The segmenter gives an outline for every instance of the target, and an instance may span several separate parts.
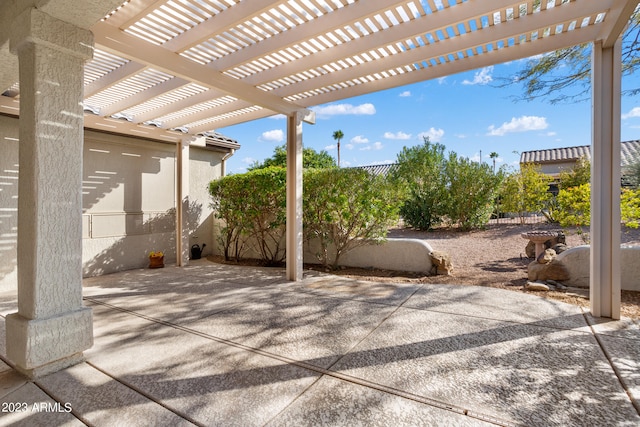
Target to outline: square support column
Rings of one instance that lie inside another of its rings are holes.
[[[189,169],[190,150],[189,146],[191,138],[183,140],[176,145],[176,262],[177,266],[189,266],[189,187],[190,183],[189,178],[190,174]]]
[[[32,377],[44,375],[81,361],[82,352],[93,345],[92,311],[82,304],[82,224],[83,82],[84,64],[93,54],[93,37],[89,31],[58,20],[36,9],[28,9],[14,21],[10,49],[18,55],[20,88],[18,234],[18,311],[6,317],[7,356],[21,372]]]
[[[287,279],[291,281],[298,281],[302,279],[303,275],[303,208],[302,204],[303,190],[303,170],[302,155],[303,151],[302,138],[302,116],[299,112],[288,116],[287,137],[287,180],[286,187],[287,191],[286,198],[286,271]]]
[[[591,214],[590,235],[591,239],[590,260],[590,302],[592,315],[620,319],[621,282],[620,228],[621,220],[620,208],[621,174],[620,167],[621,85],[621,40],[619,39],[610,47],[605,47],[602,42],[595,42],[593,47],[592,62],[592,127]]]

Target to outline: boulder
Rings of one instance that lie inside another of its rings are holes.
[[[436,275],[445,275],[450,276],[453,272],[453,266],[451,260],[450,254],[440,251],[434,251],[430,253],[431,261],[433,265],[432,272]]]
[[[551,249],[547,249],[539,255],[536,261],[540,264],[547,264],[554,260],[556,256],[556,254],[555,250]]]
[[[541,264],[536,261],[531,262],[528,266],[528,277],[529,281],[547,281],[545,280],[563,281],[568,280],[570,276],[566,267],[555,259],[547,264]]]

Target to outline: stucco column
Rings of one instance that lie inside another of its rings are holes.
[[[82,173],[83,111],[82,106],[84,62],[92,56],[93,37],[90,32],[61,21],[35,9],[28,9],[14,21],[10,43],[11,51],[18,55],[20,89],[18,233],[18,311],[6,317],[6,332],[7,355],[20,371],[32,377],[40,376],[81,361],[83,357],[82,352],[93,345],[91,309],[82,306]]]
[[[302,216],[303,212],[302,201],[303,184],[302,147],[302,117],[300,113],[294,113],[288,117],[287,138],[287,163],[286,226],[286,271],[287,279],[293,281],[301,280],[303,275],[303,221]]]
[[[590,301],[592,315],[620,319],[621,278],[620,265],[620,225],[621,221],[620,206],[620,152],[621,100],[621,40],[619,39],[612,47],[604,47],[602,42],[594,42],[592,60],[592,162],[591,195],[591,220],[590,235],[591,239],[590,262]]]
[[[186,138],[176,145],[176,262],[178,266],[185,266],[189,264],[189,187],[190,183],[189,178],[190,173],[189,168],[190,150],[189,145],[192,138]]]

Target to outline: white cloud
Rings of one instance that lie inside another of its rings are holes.
[[[401,131],[399,131],[395,133],[395,134],[391,132],[385,132],[384,134],[384,138],[388,139],[397,140],[407,140],[411,138],[411,134],[407,134]]]
[[[267,141],[280,142],[284,140],[284,134],[283,130],[279,129],[276,129],[272,130],[263,132],[260,138],[261,141]]]
[[[550,136],[555,136],[558,134],[554,131],[549,131],[551,132],[547,132],[546,135],[547,136],[552,137]]]
[[[640,117],[640,107],[635,107],[627,113],[622,115],[622,119],[634,118],[635,117]]]
[[[364,146],[358,149],[361,151],[381,150],[384,147],[382,143],[378,141],[372,144]]]
[[[446,81],[447,77],[441,77],[436,79],[439,84],[441,85],[446,83]]]
[[[420,140],[424,139],[424,137],[428,137],[431,142],[440,142],[445,133],[443,129],[436,129],[432,127],[427,131],[423,132],[417,135]]]
[[[487,136],[503,136],[508,133],[523,132],[535,130],[542,130],[547,128],[548,124],[545,117],[531,116],[522,116],[518,118],[513,117],[511,121],[503,123],[500,127],[497,128],[493,125],[489,126]]]
[[[250,157],[246,157],[242,159],[242,163],[249,164],[249,165],[254,163],[256,160],[254,158]]]
[[[350,140],[351,143],[358,144],[362,144],[369,143],[369,139],[361,135],[357,135]]]
[[[346,148],[350,150],[352,150],[355,146],[352,144],[349,143],[345,145]]]
[[[325,146],[324,149],[328,151],[333,150],[337,148],[337,145],[333,144],[331,145]]]
[[[475,73],[473,80],[464,80],[461,84],[468,85],[485,85],[489,83],[493,80],[492,78],[493,66],[489,66],[481,69],[481,70]]]
[[[401,93],[398,95],[401,97],[409,97],[411,96],[411,92],[409,91],[405,91]]]
[[[356,106],[349,104],[333,104],[325,106],[312,108],[312,110],[316,112],[317,116],[322,117],[327,117],[337,115],[374,115],[376,112],[375,106],[370,103],[367,103]]]

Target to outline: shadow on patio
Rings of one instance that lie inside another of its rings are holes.
[[[123,423],[130,425],[429,425],[437,424],[474,425],[638,425],[640,418],[636,409],[640,382],[639,326],[631,322],[596,322],[577,307],[500,289],[448,285],[384,284],[384,292],[367,292],[366,284],[310,272],[301,283],[286,282],[283,270],[219,265],[202,260],[185,269],[136,270],[85,280],[85,303],[94,309],[94,347],[85,353],[87,362],[30,383],[20,379],[7,367],[2,375],[17,384],[4,390],[2,402],[59,402],[62,408],[68,403],[73,411],[10,413],[12,422],[34,425],[42,421],[54,426],[68,421],[96,425]],[[5,315],[13,302],[8,296],[0,300]]]

